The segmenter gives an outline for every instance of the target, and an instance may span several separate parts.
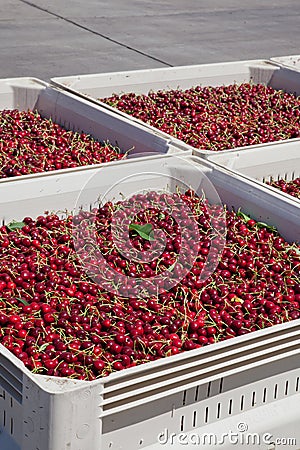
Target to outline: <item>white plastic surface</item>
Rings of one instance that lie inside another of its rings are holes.
[[[199,448],[206,450],[235,450],[233,449],[269,450],[290,449],[299,450],[300,446],[300,430],[298,425],[300,421],[300,411],[299,407],[300,395],[298,392],[297,394],[272,402],[252,408],[244,412],[241,412],[238,416],[234,415],[202,427],[195,428],[188,432],[172,433],[164,428],[158,436],[158,442],[152,445],[145,447],[145,450],[177,450]],[[273,377],[268,380],[268,386],[275,386],[278,382],[278,377]],[[260,386],[257,382],[250,386],[256,394]],[[240,399],[245,394],[245,387],[240,390]]]
[[[288,68],[299,71],[300,69],[300,55],[288,55],[290,56],[286,56],[274,57],[270,58],[271,61],[282,66],[288,67]]]
[[[256,180],[260,186],[267,187],[274,192],[279,192],[289,201],[294,201],[300,203],[300,200],[285,193],[273,187],[267,185],[264,183],[274,180],[285,179],[283,180],[290,181],[300,177],[300,142],[297,140],[291,142],[279,143],[279,142],[263,148],[259,147],[250,149],[246,152],[240,151],[235,151],[223,154],[223,152],[217,153],[210,155],[208,159],[213,162],[229,169],[236,173],[243,175],[252,180]]]
[[[43,81],[33,78],[0,79],[0,109],[17,109],[22,110],[37,109],[42,116],[52,119],[68,129],[89,134],[98,140],[109,141],[120,148],[122,153],[129,151],[128,159],[153,155],[179,152],[171,143],[169,139],[147,133],[143,128],[122,117],[91,103],[72,94],[52,87]],[[45,174],[50,177],[54,173],[66,173],[79,170],[77,169],[66,169]],[[103,164],[80,166],[80,170],[87,170],[93,167],[98,167]],[[16,182],[28,175],[11,178]],[[2,179],[6,182],[12,180]],[[35,177],[40,177],[38,173]]]
[[[106,378],[92,382],[77,381],[36,375],[29,372],[18,359],[1,345],[0,350],[0,449],[45,450],[109,450],[113,449],[134,450],[156,444],[158,436],[167,426],[171,432],[190,431],[197,427],[215,423],[234,415],[238,417],[243,412],[297,393],[300,389],[300,319],[285,324],[279,325],[178,355],[112,374]],[[300,240],[299,219],[299,207],[284,200],[276,194],[197,157],[167,157],[135,161],[123,165],[105,166],[98,170],[82,171],[61,176],[22,180],[18,183],[0,184],[0,209],[2,221],[20,220],[26,215],[36,216],[46,210],[71,210],[77,207],[78,195],[83,192],[81,206],[88,207],[95,204],[104,193],[106,200],[123,198],[116,196],[117,189],[109,191],[113,181],[127,177],[121,188],[124,195],[146,186],[157,190],[168,186],[175,189],[174,179],[204,190],[209,180],[213,183],[222,201],[230,207],[239,208],[253,217],[277,226],[281,234],[290,241]],[[241,391],[245,397],[241,405]],[[274,395],[274,382],[278,386]]]
[[[153,132],[170,139],[169,135],[129,115],[107,105],[98,99],[113,95],[132,92],[139,94],[147,94],[149,90],[172,89],[186,89],[196,85],[208,86],[217,86],[252,82],[266,84],[276,89],[300,95],[300,74],[266,60],[250,60],[244,61],[197,65],[121,72],[59,77],[52,78],[52,83],[61,87],[119,114],[149,129]],[[171,137],[171,141],[182,149],[192,149],[192,147],[176,138]],[[199,149],[196,153],[205,158],[215,152]],[[252,148],[254,146],[240,147],[240,149]],[[233,150],[225,150],[221,153],[228,153]],[[261,146],[271,145],[267,143]]]
[[[140,94],[147,94],[150,90],[154,91],[164,89],[187,89],[195,85],[212,86],[228,85],[234,83],[243,83],[248,82],[268,84],[276,89],[283,89],[300,94],[300,87],[298,84],[298,78],[287,72],[281,71],[279,67],[266,60],[250,60],[243,61],[194,65],[173,67],[169,68],[147,69],[142,70],[95,74],[69,76],[52,78],[51,82],[63,88],[79,94],[84,95],[88,98],[95,100],[117,94],[133,92]],[[287,83],[293,81],[292,86]]]

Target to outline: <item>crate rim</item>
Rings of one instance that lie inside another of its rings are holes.
[[[252,340],[256,340],[262,337],[262,339],[266,336],[272,338],[274,333],[279,334],[283,332],[292,330],[300,325],[300,319],[296,319],[290,321],[259,330],[240,336],[235,336],[234,338],[215,343],[201,348],[188,351],[175,355],[149,362],[138,366],[125,369],[119,372],[112,372],[109,376],[90,381],[82,380],[75,380],[65,377],[54,377],[45,375],[35,374],[28,369],[19,359],[4,346],[0,343],[0,355],[5,357],[24,374],[30,378],[42,388],[47,391],[44,385],[46,385],[48,380],[53,381],[57,384],[71,384],[79,388],[100,383],[104,385],[115,382],[122,381],[123,378],[127,378],[133,375],[141,373],[141,377],[144,371],[154,369],[163,366],[167,366],[178,361],[183,361],[198,356],[200,353],[204,355],[209,354],[212,350],[211,346],[218,346],[218,349],[227,349],[229,346],[229,351],[234,352],[234,347]]]

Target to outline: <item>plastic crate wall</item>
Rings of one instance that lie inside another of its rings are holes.
[[[173,448],[159,445],[158,444],[167,431],[169,435],[197,431],[200,435],[207,426],[214,424],[217,431],[219,423],[231,417],[238,423],[245,412],[260,408],[288,398],[300,392],[299,354],[230,376],[224,377],[183,390],[175,394],[147,403],[141,402],[140,406],[102,417],[100,404],[102,396],[100,389],[95,390],[95,383],[92,389],[84,388],[64,395],[56,393],[55,406],[55,414],[51,415],[49,398],[33,383],[24,376],[23,393],[18,400],[5,389],[1,387],[0,396],[0,445],[6,450],[63,450],[68,448],[79,450],[89,449],[94,450],[139,450],[156,444],[158,448]],[[300,420],[300,411],[295,411],[296,420]],[[285,430],[283,425],[276,430],[284,434]],[[271,431],[265,427],[264,432]],[[86,410],[91,412],[90,418]],[[92,436],[88,435],[92,428]]]
[[[300,69],[300,55],[288,55],[290,56],[286,56],[274,57],[270,58],[270,62],[271,61],[281,66],[289,67],[287,68],[299,71]]]
[[[290,181],[300,177],[300,142],[297,140],[288,142],[282,143],[279,142],[263,148],[259,147],[247,150],[247,152],[239,151],[234,151],[230,154],[223,154],[222,152],[209,156],[209,160],[231,170],[235,173],[243,175],[252,180],[256,180],[262,183],[261,185],[265,187],[265,183],[275,180],[283,179],[287,181]],[[274,192],[280,192],[286,199],[300,201],[292,197],[273,187],[268,187]]]
[[[267,60],[248,60],[242,61],[182,66],[167,68],[149,69],[130,71],[58,77],[51,78],[53,84],[87,98],[107,107],[110,107],[98,99],[118,94],[133,92],[137,94],[146,94],[151,90],[187,89],[196,85],[207,86],[218,86],[252,82],[265,84],[277,89],[281,89],[300,95],[299,79],[298,75]]]
[[[145,448],[159,442],[159,436],[167,430],[170,436],[173,432],[177,435],[194,431],[199,432],[210,424],[215,424],[215,428],[218,429],[218,422],[234,416],[237,424],[242,413],[300,393],[300,369],[298,359],[298,355],[284,361],[284,373],[282,361],[249,370],[244,373],[218,379],[183,391],[178,394],[148,404],[146,408],[142,406],[138,409],[109,416],[103,419],[103,428],[102,443],[105,450]],[[295,411],[296,417],[300,420],[300,411]],[[169,447],[161,446],[161,448],[173,448]],[[135,424],[134,419],[139,419]],[[123,444],[126,438],[126,445]]]

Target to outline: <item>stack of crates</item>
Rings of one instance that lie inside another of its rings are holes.
[[[251,448],[270,450],[284,445],[288,448],[300,448],[299,412],[300,386],[300,319],[289,322],[118,372],[91,382],[33,374],[6,348],[0,345],[0,449],[11,450],[149,450],[191,448],[241,448],[245,443]],[[269,61],[251,61],[60,78],[53,79],[50,85],[34,78],[0,80],[0,108],[37,109],[43,117],[49,117],[69,129],[87,133],[96,138],[118,144],[123,152],[134,147],[135,158],[128,158],[117,162],[0,180],[0,218],[2,225],[29,215],[35,217],[46,211],[73,211],[82,207],[90,209],[96,204],[100,193],[107,200],[116,201],[141,189],[176,189],[176,179],[187,186],[191,185],[206,193],[207,197],[217,195],[222,203],[235,210],[240,208],[256,220],[272,224],[288,242],[300,242],[300,205],[298,201],[264,184],[271,178],[299,176],[299,139],[219,152],[195,149],[172,137],[102,104],[96,99],[120,92],[147,93],[150,89],[185,88],[198,84],[214,86],[252,81],[262,83],[300,95],[300,73]]]

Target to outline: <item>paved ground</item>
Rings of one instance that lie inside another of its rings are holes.
[[[125,70],[259,58],[300,53],[300,0],[155,0],[151,2],[144,0],[73,0],[69,1],[57,0],[0,0],[0,78],[23,76],[35,76],[48,81],[52,76],[57,76]]]

